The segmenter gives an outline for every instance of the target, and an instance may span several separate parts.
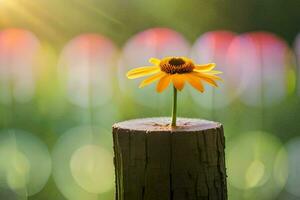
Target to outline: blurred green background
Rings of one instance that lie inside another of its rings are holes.
[[[171,89],[162,94],[157,94],[152,86],[138,90],[139,81],[126,80],[125,73],[130,69],[148,64],[149,57],[180,56],[192,57],[197,63],[216,62],[224,80],[216,90],[206,85],[206,94],[199,94],[188,87],[179,94],[178,116],[210,119],[224,123],[226,139],[226,160],[228,177],[229,199],[293,200],[300,199],[300,122],[299,80],[300,46],[300,25],[300,0],[251,0],[246,1],[226,0],[195,1],[173,0],[152,1],[145,0],[0,0],[0,200],[17,199],[48,200],[110,200],[114,199],[114,178],[111,124],[125,119],[159,116],[171,116]]]

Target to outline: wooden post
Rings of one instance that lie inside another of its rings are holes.
[[[227,200],[227,190],[224,154],[225,143],[222,124],[215,122],[196,119],[179,118],[177,121],[178,126],[174,129],[169,126],[170,122],[170,118],[147,118],[121,122],[113,125],[113,139],[114,143],[116,183],[116,200]]]

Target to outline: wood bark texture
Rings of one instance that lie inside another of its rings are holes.
[[[114,124],[113,129],[114,155],[116,182],[116,200],[227,200],[227,191],[225,161],[225,141],[222,124],[215,122],[196,119],[179,118],[177,124],[177,128],[170,128],[170,118],[146,118],[126,121]]]

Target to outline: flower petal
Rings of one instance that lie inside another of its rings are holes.
[[[203,77],[200,79],[205,81],[209,84],[215,87],[218,87],[217,83],[212,79],[208,78],[203,78]]]
[[[204,92],[204,88],[200,80],[200,78],[192,74],[186,74],[185,76],[187,81],[196,89],[201,92]]]
[[[134,73],[142,71],[149,69],[151,69],[160,68],[157,66],[145,66],[141,67],[135,68],[129,71],[128,74],[130,72]]]
[[[149,61],[151,63],[158,66],[159,65],[161,61],[159,59],[155,58],[150,58]]]
[[[180,91],[183,89],[185,80],[185,75],[181,74],[175,74],[171,76],[172,80],[173,83],[175,88]]]
[[[214,63],[210,63],[202,65],[197,65],[195,66],[195,70],[200,71],[209,71],[215,68],[216,64]]]
[[[216,70],[212,70],[207,73],[211,74],[222,74],[223,72]]]
[[[190,74],[192,74],[198,77],[203,78],[208,78],[216,80],[223,80],[221,78],[213,74],[207,73],[205,73],[194,71]]]
[[[138,78],[144,76],[145,76],[156,73],[160,71],[160,68],[156,66],[149,66],[147,67],[142,67],[130,70],[126,75],[129,79],[133,79]]]
[[[157,85],[156,91],[158,92],[162,92],[164,90],[168,87],[171,80],[171,75],[167,74],[166,75],[162,77],[159,81]]]
[[[139,88],[141,88],[152,83],[153,82],[163,77],[163,75],[164,77],[166,73],[162,72],[160,72],[148,78],[141,82],[141,85],[140,83]]]
[[[202,76],[202,75],[201,73],[199,77],[199,72],[192,72],[191,74],[195,76],[200,78],[200,79],[205,81],[209,84],[215,87],[218,87],[217,83],[211,78]]]

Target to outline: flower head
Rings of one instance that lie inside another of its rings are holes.
[[[154,58],[149,59],[149,62],[155,66],[147,66],[138,68],[131,70],[126,74],[129,79],[141,78],[140,77],[152,75],[141,82],[139,87],[141,88],[154,82],[158,80],[158,83],[156,88],[157,92],[161,92],[167,88],[172,81],[175,88],[180,91],[184,88],[185,82],[187,82],[200,92],[204,92],[203,81],[217,88],[216,80],[221,80],[221,78],[216,75],[222,72],[214,70],[215,64],[211,63],[201,65],[195,64],[191,59],[184,57],[166,57],[161,60]]]

